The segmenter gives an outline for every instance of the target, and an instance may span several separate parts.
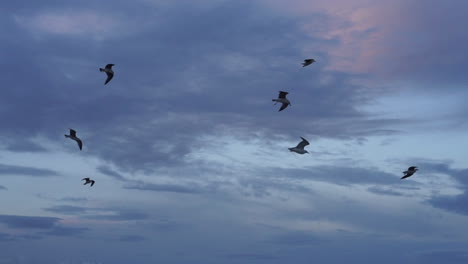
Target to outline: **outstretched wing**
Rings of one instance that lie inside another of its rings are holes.
[[[91,185],[89,186],[93,186],[95,182],[94,180],[89,181],[91,182]]]
[[[406,174],[404,176],[399,179],[404,179],[409,177],[412,175]]]
[[[303,149],[304,149],[304,147],[310,144],[307,140],[302,137],[301,136],[302,141],[296,146],[296,148]]]
[[[70,136],[72,137],[76,137],[76,131],[72,129],[70,129]]]
[[[113,65],[114,67],[114,64],[108,64],[104,67],[107,69],[111,69]]]
[[[82,150],[83,143],[82,142],[78,137],[76,140],[76,141],[78,145],[80,150]]]
[[[287,103],[283,103],[280,109],[278,110],[280,111],[285,110],[283,109],[287,108],[288,104]]]
[[[105,82],[106,85],[113,77],[115,75],[112,73],[106,72],[107,76],[108,76]]]
[[[83,178],[82,181],[84,180],[87,181],[90,179],[88,178]]]
[[[279,94],[278,98],[281,99],[285,99],[287,94],[288,94],[288,92],[280,91]]]
[[[416,166],[412,166],[407,169],[410,171],[415,170],[417,167]]]

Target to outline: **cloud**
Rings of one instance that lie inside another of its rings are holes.
[[[53,12],[35,14],[35,15],[22,16],[18,15],[14,16],[15,21],[21,26],[29,29],[34,32],[41,32],[60,35],[75,35],[82,36],[91,35],[95,37],[102,37],[113,33],[119,25],[118,21],[106,15],[89,10],[87,11],[70,12],[66,11],[53,13]]]
[[[462,264],[463,264],[467,263],[468,259],[468,251],[464,250],[436,250],[428,252],[423,252],[418,254],[418,260],[422,263],[434,264],[439,263]]]
[[[16,12],[17,22],[23,27],[31,27],[39,31],[68,36],[71,38],[47,37],[42,40],[11,30],[12,40],[21,37],[20,46],[9,39],[0,46],[8,56],[4,61],[13,76],[2,76],[1,82],[11,83],[0,102],[4,108],[2,112],[8,122],[0,136],[24,140],[40,137],[62,145],[68,150],[75,146],[66,144],[60,132],[71,126],[85,134],[85,146],[94,146],[88,150],[88,154],[99,158],[123,172],[154,172],[157,168],[185,166],[189,156],[204,144],[203,138],[225,134],[241,138],[298,137],[288,128],[293,126],[312,135],[345,139],[399,133],[394,127],[405,120],[376,118],[360,111],[358,107],[373,99],[375,89],[354,83],[355,79],[363,76],[325,69],[329,55],[323,53],[321,62],[306,70],[299,67],[304,57],[301,47],[312,43],[320,46],[330,40],[317,36],[306,36],[300,26],[303,21],[298,18],[286,18],[255,2],[238,2],[227,1],[203,7],[193,3],[179,2],[158,10],[156,15],[151,15],[146,5],[134,5],[135,13],[141,14],[141,18],[126,15],[114,10],[125,10],[121,2],[106,8],[106,15],[84,8],[62,11],[61,5],[55,10],[47,10]],[[134,21],[147,20],[158,17],[158,23],[144,25],[130,38],[109,39],[106,45],[91,45],[93,49],[86,48],[73,35],[106,34],[110,29]],[[289,86],[294,81],[295,85],[289,91],[295,110],[285,113],[287,119],[273,114],[277,110],[271,106],[271,99],[277,95],[277,91]],[[103,77],[96,68],[111,62],[116,63],[116,72],[111,89],[95,89],[95,85],[102,85]],[[100,172],[120,180],[126,179],[108,167],[99,167]],[[69,91],[78,89],[83,91],[70,101]],[[324,78],[328,81],[310,84],[310,80],[319,80]],[[33,110],[38,119],[28,118]],[[28,71],[18,65],[29,65]],[[39,54],[34,59],[27,54]],[[28,98],[21,97],[25,93],[31,94]],[[121,22],[115,23],[114,14]],[[44,100],[34,100],[38,95]],[[151,58],[156,53],[159,59]],[[32,90],[26,87],[39,87]]]
[[[272,254],[251,253],[250,253],[239,253],[235,254],[228,254],[224,256],[229,259],[240,260],[252,261],[273,260],[277,259],[278,257]]]
[[[89,209],[82,207],[66,205],[61,205],[59,206],[54,206],[47,208],[42,209],[49,212],[52,212],[61,214],[70,215],[77,214],[81,214],[87,211]]]
[[[45,177],[58,176],[58,172],[48,169],[37,168],[31,167],[20,166],[12,165],[0,164],[0,175],[19,175],[23,176],[40,177]]]
[[[0,233],[0,241],[13,241],[14,239],[14,237],[9,234],[5,233]]]
[[[76,215],[83,219],[105,220],[114,221],[120,221],[143,220],[149,218],[148,214],[133,209],[113,208],[107,207],[109,208],[102,207],[96,208],[65,205],[59,205],[43,208],[44,211],[51,212],[63,215]]]
[[[456,181],[461,189],[462,193],[461,194],[453,195],[433,194],[431,198],[426,201],[434,207],[460,214],[468,215],[468,208],[465,206],[468,202],[468,169],[455,169],[451,168],[449,163],[433,162],[424,162],[419,167],[430,173],[444,174],[449,176]]]
[[[0,215],[0,222],[11,228],[22,229],[49,229],[54,227],[60,220],[60,218],[50,217],[28,216],[6,215]]]
[[[146,239],[145,237],[137,235],[124,235],[126,236],[122,236],[118,239],[121,241],[126,242],[138,242],[145,241]]]
[[[99,172],[103,174],[111,177],[117,180],[122,181],[128,181],[124,176],[106,166],[100,166],[97,168],[98,172]]]
[[[306,179],[316,181],[321,181],[341,185],[364,184],[381,184],[390,185],[399,183],[400,179],[397,175],[393,175],[385,172],[370,168],[348,167],[320,165],[319,166],[307,167],[302,169],[288,168],[275,168],[274,170],[279,175],[290,178]]]
[[[6,150],[14,152],[33,152],[31,153],[45,152],[48,150],[39,144],[31,140],[27,140],[21,139],[23,140],[12,138],[14,139],[4,139],[1,141],[6,142]]]
[[[87,228],[64,226],[65,225],[59,225],[59,222],[63,219],[52,217],[30,216],[6,215],[0,215],[0,222],[8,227],[13,229],[32,230],[41,230],[36,234],[20,235],[16,235],[12,238],[18,239],[16,238],[29,239],[42,239],[44,235],[63,236],[75,236],[80,234],[88,230]]]
[[[203,192],[202,188],[196,185],[185,186],[181,185],[169,184],[163,184],[143,183],[138,183],[134,184],[130,184],[123,187],[126,189],[139,190],[147,191],[164,192],[185,193],[190,194],[195,194]]]
[[[380,194],[394,196],[404,196],[404,194],[400,192],[387,188],[386,188],[379,186],[374,186],[367,188],[367,191],[377,194]]]
[[[7,188],[1,185],[0,186],[0,190],[7,190]]]
[[[42,233],[45,235],[57,236],[66,237],[75,237],[80,235],[85,232],[89,230],[88,228],[78,227],[72,227],[58,226],[53,227],[50,231],[44,232]]]
[[[59,200],[61,201],[76,202],[83,202],[88,201],[88,199],[83,197],[64,197]]]
[[[326,241],[327,240],[322,239],[311,233],[301,232],[289,232],[291,233],[286,233],[279,235],[276,236],[269,240],[267,241],[270,243],[285,245],[290,246],[306,246],[317,245],[322,243]]]
[[[144,220],[149,218],[149,215],[145,213],[133,210],[116,210],[114,211],[110,211],[113,213],[109,214],[102,214],[86,215],[82,217],[84,218],[98,220],[120,221]]]

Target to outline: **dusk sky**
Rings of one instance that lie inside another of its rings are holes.
[[[467,264],[468,260],[468,38],[468,0],[100,0],[25,0],[0,3],[0,128],[0,264],[183,264],[187,263],[220,264],[311,264],[376,263]],[[287,91],[292,105],[280,113],[272,101],[280,90]],[[301,155],[287,151],[301,140],[300,136],[309,139],[308,154]],[[75,142],[64,137],[72,127],[85,144],[81,152]],[[98,69],[113,62],[115,77],[105,86],[106,75]],[[399,180],[408,166],[418,166],[419,171],[406,180]],[[83,186],[81,179],[89,176],[97,182],[93,187]],[[301,64],[308,57],[317,61],[304,69]]]

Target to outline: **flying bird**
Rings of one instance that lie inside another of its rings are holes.
[[[83,185],[89,184],[90,182],[90,187],[94,185],[95,181],[90,179],[91,178],[83,178],[82,181],[85,180],[86,181]]]
[[[304,150],[305,146],[309,145],[310,144],[307,140],[302,137],[301,138],[302,140],[296,147],[292,148],[288,148],[291,152],[295,152],[299,154],[302,154],[309,153],[308,151]]]
[[[290,101],[286,98],[286,96],[288,93],[289,92],[280,91],[279,94],[278,99],[273,99],[271,100],[275,102],[275,106],[278,102],[283,104],[279,110],[280,111],[284,110],[288,105],[291,105]]]
[[[403,179],[407,178],[411,176],[418,170],[416,166],[412,166],[408,168],[408,170],[403,172],[405,175],[402,177],[400,178]]]
[[[77,142],[78,145],[80,150],[82,150],[83,143],[82,143],[81,139],[79,139],[76,135],[76,131],[70,128],[70,135],[65,135],[66,138],[69,138]]]
[[[315,62],[315,60],[313,59],[305,59],[303,63],[302,62],[303,67],[305,67]]]
[[[102,68],[98,69],[101,71],[99,72],[105,72],[107,74],[107,78],[105,82],[106,85],[113,77],[114,75],[113,69],[112,71],[112,66],[116,65],[114,64],[107,64],[104,69]]]

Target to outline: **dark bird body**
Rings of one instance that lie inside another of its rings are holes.
[[[404,176],[400,178],[403,179],[407,178],[411,176],[418,170],[416,166],[412,166],[408,168],[408,170],[403,172],[404,174]]]
[[[315,62],[315,60],[313,59],[305,59],[303,63],[302,62],[303,67],[305,67]]]
[[[290,101],[286,98],[286,96],[288,93],[289,92],[280,91],[279,94],[278,99],[273,99],[271,100],[275,102],[275,106],[278,103],[282,103],[282,105],[280,109],[278,110],[280,111],[284,110],[286,108],[290,105],[291,105]]]
[[[113,69],[112,71],[112,66],[116,65],[114,64],[108,64],[104,67],[106,68],[99,68],[100,72],[105,72],[107,74],[107,78],[105,82],[105,84],[109,83],[109,81],[113,78],[114,74]]]
[[[301,137],[302,140],[296,147],[292,148],[288,148],[291,152],[295,152],[296,153],[301,154],[310,153],[304,149],[305,147],[306,146],[310,144],[305,138]]]
[[[82,185],[90,184],[90,187],[94,185],[95,181],[90,179],[91,178],[83,178],[82,181],[85,180],[85,183]]]
[[[82,143],[81,139],[79,139],[76,135],[76,131],[72,129],[70,129],[70,135],[65,135],[66,138],[69,138],[77,142],[78,145],[80,150],[82,150],[83,143]]]

